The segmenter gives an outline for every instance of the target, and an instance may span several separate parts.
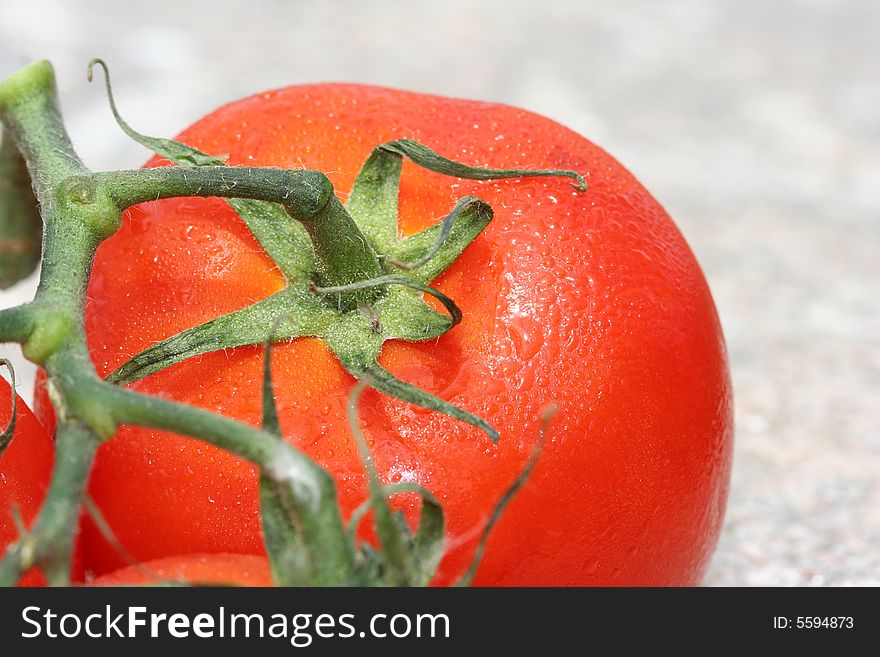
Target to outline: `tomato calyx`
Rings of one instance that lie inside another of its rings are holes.
[[[558,170],[489,169],[469,166],[446,158],[426,146],[409,139],[399,139],[376,146],[358,173],[347,202],[343,205],[334,194],[332,184],[322,173],[310,171],[287,172],[287,179],[277,184],[291,184],[279,205],[254,190],[253,170],[263,183],[282,170],[227,167],[224,158],[212,156],[180,142],[141,135],[124,122],[115,104],[106,63],[94,59],[89,66],[89,80],[94,64],[103,67],[108,98],[115,120],[128,136],[178,167],[163,167],[104,180],[120,205],[190,191],[204,196],[214,192],[226,198],[285,277],[286,288],[246,308],[219,317],[169,337],[134,356],[107,377],[108,382],[123,386],[194,356],[213,351],[263,343],[268,337],[277,343],[303,337],[320,337],[350,375],[385,394],[442,413],[478,427],[496,442],[499,433],[483,419],[395,377],[377,363],[384,341],[393,340],[415,342],[436,339],[453,328],[462,318],[456,303],[428,284],[451,265],[492,220],[492,208],[476,196],[460,198],[444,220],[410,237],[400,237],[398,229],[398,195],[403,158],[435,173],[479,180],[532,177],[569,177],[577,190],[586,190],[586,180],[577,172]],[[444,304],[449,316],[436,312],[422,297],[429,294]],[[267,335],[266,326],[276,326],[272,336]]]

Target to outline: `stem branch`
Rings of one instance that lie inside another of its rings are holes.
[[[0,310],[0,343],[5,342],[25,343],[34,330],[35,325],[32,313],[30,311],[30,303],[18,306]]]

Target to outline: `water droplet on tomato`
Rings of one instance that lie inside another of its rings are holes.
[[[542,328],[533,318],[527,315],[515,315],[508,320],[509,333],[514,352],[517,358],[522,361],[527,361],[533,358],[540,350],[545,341]]]

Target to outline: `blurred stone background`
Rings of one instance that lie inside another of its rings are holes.
[[[0,0],[0,78],[39,57],[55,62],[70,132],[85,161],[95,169],[140,165],[147,153],[124,137],[112,122],[101,87],[85,82],[85,64],[96,55],[111,63],[121,110],[135,127],[150,134],[172,135],[217,105],[267,88],[311,81],[356,81],[518,105],[552,117],[602,145],[631,169],[674,216],[702,264],[714,293],[729,344],[736,398],[737,439],[733,485],[725,530],[706,585],[880,585],[880,312],[877,301],[880,263],[880,4],[874,0],[654,0],[541,2],[444,0],[347,2],[231,1]],[[35,281],[0,294],[0,307],[30,298]],[[28,395],[32,371],[22,366],[22,392]]]

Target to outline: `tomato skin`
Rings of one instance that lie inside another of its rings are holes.
[[[273,585],[268,559],[264,556],[232,554],[185,555],[168,557],[133,566],[128,566],[92,580],[88,586],[129,586],[149,584],[165,581],[185,582],[207,585],[232,585],[252,587],[268,587]]]
[[[21,398],[17,400],[16,426],[12,441],[0,457],[0,554],[18,538],[18,531],[13,518],[12,506],[16,506],[26,526],[30,526],[38,513],[46,492],[51,475],[55,450],[47,432]],[[11,403],[10,386],[5,379],[0,378],[0,427],[6,427],[11,415]],[[18,583],[23,586],[45,586],[45,576],[36,569],[30,569]]]
[[[732,406],[724,343],[712,299],[698,264],[666,212],[619,163],[585,139],[545,118],[511,107],[353,85],[315,85],[278,90],[226,105],[197,123],[179,138],[209,153],[228,153],[232,164],[311,168],[327,172],[343,200],[364,159],[377,143],[408,136],[465,163],[485,166],[574,169],[588,176],[589,192],[576,193],[565,180],[464,181],[429,173],[405,162],[400,193],[400,230],[408,235],[429,225],[468,193],[492,203],[495,220],[435,285],[463,308],[465,321],[439,340],[421,344],[387,343],[379,361],[401,378],[486,418],[502,433],[497,447],[473,427],[370,391],[361,404],[362,421],[382,479],[416,481],[433,491],[445,505],[452,546],[436,583],[448,583],[467,566],[481,524],[529,457],[543,408],[555,401],[560,408],[538,466],[495,529],[476,581],[480,585],[687,585],[699,583],[717,539],[726,500],[731,458]],[[265,297],[284,286],[282,278],[246,228],[222,200],[186,198],[143,204],[126,213],[121,230],[100,247],[88,295],[87,332],[95,365],[103,376],[155,341]],[[89,490],[124,546],[139,559],[205,552],[262,553],[255,469],[234,457],[197,441],[127,426],[99,451]],[[273,375],[284,436],[334,473],[345,514],[364,498],[364,473],[345,421],[344,406],[353,381],[317,339],[301,339],[275,347]],[[255,425],[259,424],[262,360],[259,346],[199,356],[131,385],[134,389],[215,410]],[[88,522],[84,529],[88,567],[101,574],[123,564]],[[416,501],[402,497],[397,503],[414,519]]]

